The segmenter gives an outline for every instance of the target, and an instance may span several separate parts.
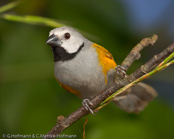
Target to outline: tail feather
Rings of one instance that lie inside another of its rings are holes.
[[[139,83],[133,87],[128,89],[124,92],[114,98],[113,102],[121,109],[127,112],[132,113],[137,113],[143,110],[148,104],[151,101],[157,96],[157,93],[155,89],[148,85],[144,83]]]

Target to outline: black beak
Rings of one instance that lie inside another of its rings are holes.
[[[52,47],[57,46],[61,46],[62,43],[61,42],[58,38],[58,37],[53,34],[54,35],[49,36],[47,40],[46,44],[50,45]]]

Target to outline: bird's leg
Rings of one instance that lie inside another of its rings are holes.
[[[94,114],[95,116],[94,111],[89,107],[92,106],[92,104],[90,100],[88,99],[83,99],[82,104],[84,108],[90,111],[91,114],[92,112],[93,116]]]

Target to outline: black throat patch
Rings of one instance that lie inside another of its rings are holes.
[[[66,61],[74,58],[84,46],[84,41],[80,46],[77,52],[76,52],[69,54],[64,48],[57,46],[52,47],[53,54],[54,58],[54,62],[61,61]]]

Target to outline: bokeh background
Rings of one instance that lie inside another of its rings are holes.
[[[52,53],[50,47],[45,44],[49,31],[53,28],[42,25],[33,25],[5,20],[2,16],[0,19],[0,134],[46,134],[55,125],[58,114],[66,116],[81,106],[81,100],[75,96],[67,92],[58,85],[54,78],[53,69],[54,66]],[[174,42],[174,0],[168,0],[163,1],[155,0],[152,1],[148,0],[109,0],[105,1],[97,0],[90,0],[86,1],[82,0],[22,0],[22,3],[16,7],[0,15],[6,14],[23,15],[35,15],[55,19],[59,22],[80,30],[84,36],[108,49],[113,55],[119,65],[131,49],[134,46],[143,38],[151,36],[156,33],[159,37],[158,42],[152,47],[145,48],[142,53],[142,58],[134,63],[129,71],[129,74],[153,56],[161,51],[170,44]],[[138,139],[155,139],[174,138],[174,65],[170,67],[145,81],[151,85],[159,92],[159,96],[140,114],[129,114],[122,111],[113,104],[110,104],[106,107],[98,112],[96,116],[88,116],[80,120],[64,131],[62,134],[75,135],[79,138],[83,138],[83,125],[87,117],[90,119],[86,127],[86,138],[91,139],[103,139],[107,138],[114,139],[114,138],[123,139],[131,138]],[[5,5],[13,0],[0,0],[0,6]]]

